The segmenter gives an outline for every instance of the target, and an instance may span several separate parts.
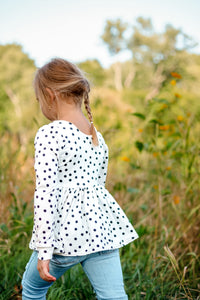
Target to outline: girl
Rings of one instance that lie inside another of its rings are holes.
[[[22,295],[23,300],[32,299],[45,300],[48,288],[67,270],[80,262],[93,287],[98,299],[119,299],[124,300],[128,298],[124,290],[123,279],[119,255],[119,248],[135,240],[138,236],[125,214],[105,187],[108,161],[108,148],[101,133],[94,128],[89,102],[89,96],[90,87],[87,80],[77,66],[63,59],[54,59],[37,71],[34,82],[34,86],[36,97],[39,102],[42,112],[52,123],[42,126],[38,131],[35,138],[35,158],[36,186],[34,197],[34,225],[31,240],[29,246],[33,251],[23,276],[22,284],[23,288]],[[83,98],[90,123],[83,114],[81,107]]]

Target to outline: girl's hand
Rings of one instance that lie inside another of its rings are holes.
[[[44,280],[49,282],[54,281],[57,279],[49,273],[49,264],[50,260],[39,260],[38,258],[37,270],[39,271],[40,277]]]

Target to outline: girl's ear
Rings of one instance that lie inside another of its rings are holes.
[[[49,96],[51,101],[53,102],[55,98],[55,95],[51,89],[47,87],[46,90]]]

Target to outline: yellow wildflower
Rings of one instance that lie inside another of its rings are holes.
[[[173,198],[174,204],[177,204],[175,205],[179,204],[180,200],[180,196],[176,195],[174,195]]]
[[[166,170],[170,171],[168,170],[171,170],[171,166],[168,166],[167,165]]]
[[[173,84],[175,87],[176,84],[176,80],[171,80],[170,84],[171,83],[172,86]]]
[[[161,130],[169,130],[170,126],[168,125],[160,125],[159,128]]]
[[[142,133],[144,131],[142,130],[144,129],[140,128],[139,127],[138,132]]]
[[[121,157],[122,162],[123,161],[130,162],[130,158],[126,157],[128,156],[125,156]]]
[[[177,93],[173,94],[176,96],[174,97],[181,98],[181,95]]]
[[[177,118],[178,121],[183,121],[184,119],[184,117],[180,115],[178,115]]]
[[[168,107],[169,106],[165,103],[164,103],[161,108],[162,109],[164,109]]]
[[[153,155],[155,157],[156,157],[160,154],[158,152],[154,152]]]
[[[171,76],[175,78],[181,79],[182,77],[179,73],[175,72],[171,72]]]
[[[158,189],[158,185],[154,185],[153,187],[154,189]]]

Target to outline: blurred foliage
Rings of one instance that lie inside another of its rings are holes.
[[[34,61],[29,58],[25,53],[23,53],[21,45],[11,44],[7,45],[1,45],[0,48],[0,96],[1,94],[0,103],[0,128],[8,128],[16,132],[19,128],[19,126],[31,127],[32,120],[28,119],[26,115],[31,115],[34,105],[33,99],[34,97],[31,85],[35,69]],[[16,122],[16,118],[20,120],[20,122]]]
[[[188,50],[192,49],[196,44],[191,37],[187,35],[179,29],[174,28],[171,24],[167,24],[163,32],[159,33],[155,32],[151,20],[140,17],[138,17],[135,25],[131,27],[124,23],[122,20],[118,19],[116,21],[108,20],[107,19],[103,34],[101,37],[111,54],[115,55],[127,49],[131,53],[132,59],[131,61],[120,64],[115,63],[112,67],[114,76],[114,80],[113,84],[117,90],[122,90],[123,87],[127,88],[131,87],[138,88],[150,88],[149,92],[146,96],[147,100],[157,95],[160,89],[166,83],[166,79],[169,78],[169,74],[175,70],[180,73],[186,78],[187,70],[186,68],[195,58],[188,54]]]
[[[109,163],[106,187],[123,208],[139,234],[141,238],[121,249],[121,255],[126,289],[130,299],[199,299],[199,246],[199,212],[200,140],[199,136],[200,126],[200,55],[187,52],[194,44],[193,39],[168,24],[163,33],[155,33],[150,19],[138,18],[128,39],[125,32],[131,27],[121,21],[108,21],[102,36],[112,55],[117,55],[128,48],[132,53],[132,59],[123,63],[117,62],[105,70],[97,60],[88,60],[78,64],[92,83],[91,104],[96,128],[102,133],[109,148]],[[21,291],[21,277],[30,252],[28,247],[32,226],[32,217],[34,184],[33,161],[33,140],[38,127],[47,122],[40,111],[33,92],[32,81],[36,68],[34,63],[23,50],[19,44],[0,45],[0,195],[1,199],[0,254],[0,273],[3,279],[0,285],[0,299],[19,299]],[[81,269],[77,267],[67,273],[49,290],[48,299],[57,299],[64,297],[71,299],[94,299],[92,290]],[[177,46],[178,37],[183,39],[181,47]]]
[[[86,61],[79,63],[78,66],[84,71],[86,76],[90,81],[91,84],[95,86],[101,86],[103,85],[106,78],[106,73],[102,66],[101,65],[98,60],[86,60]]]
[[[123,22],[119,19],[115,20],[116,21],[108,20],[106,22],[105,29],[103,35],[101,36],[102,40],[106,43],[109,49],[110,53],[115,54],[119,53],[121,51],[126,48],[126,43],[125,39],[124,34],[127,29],[127,23]]]

